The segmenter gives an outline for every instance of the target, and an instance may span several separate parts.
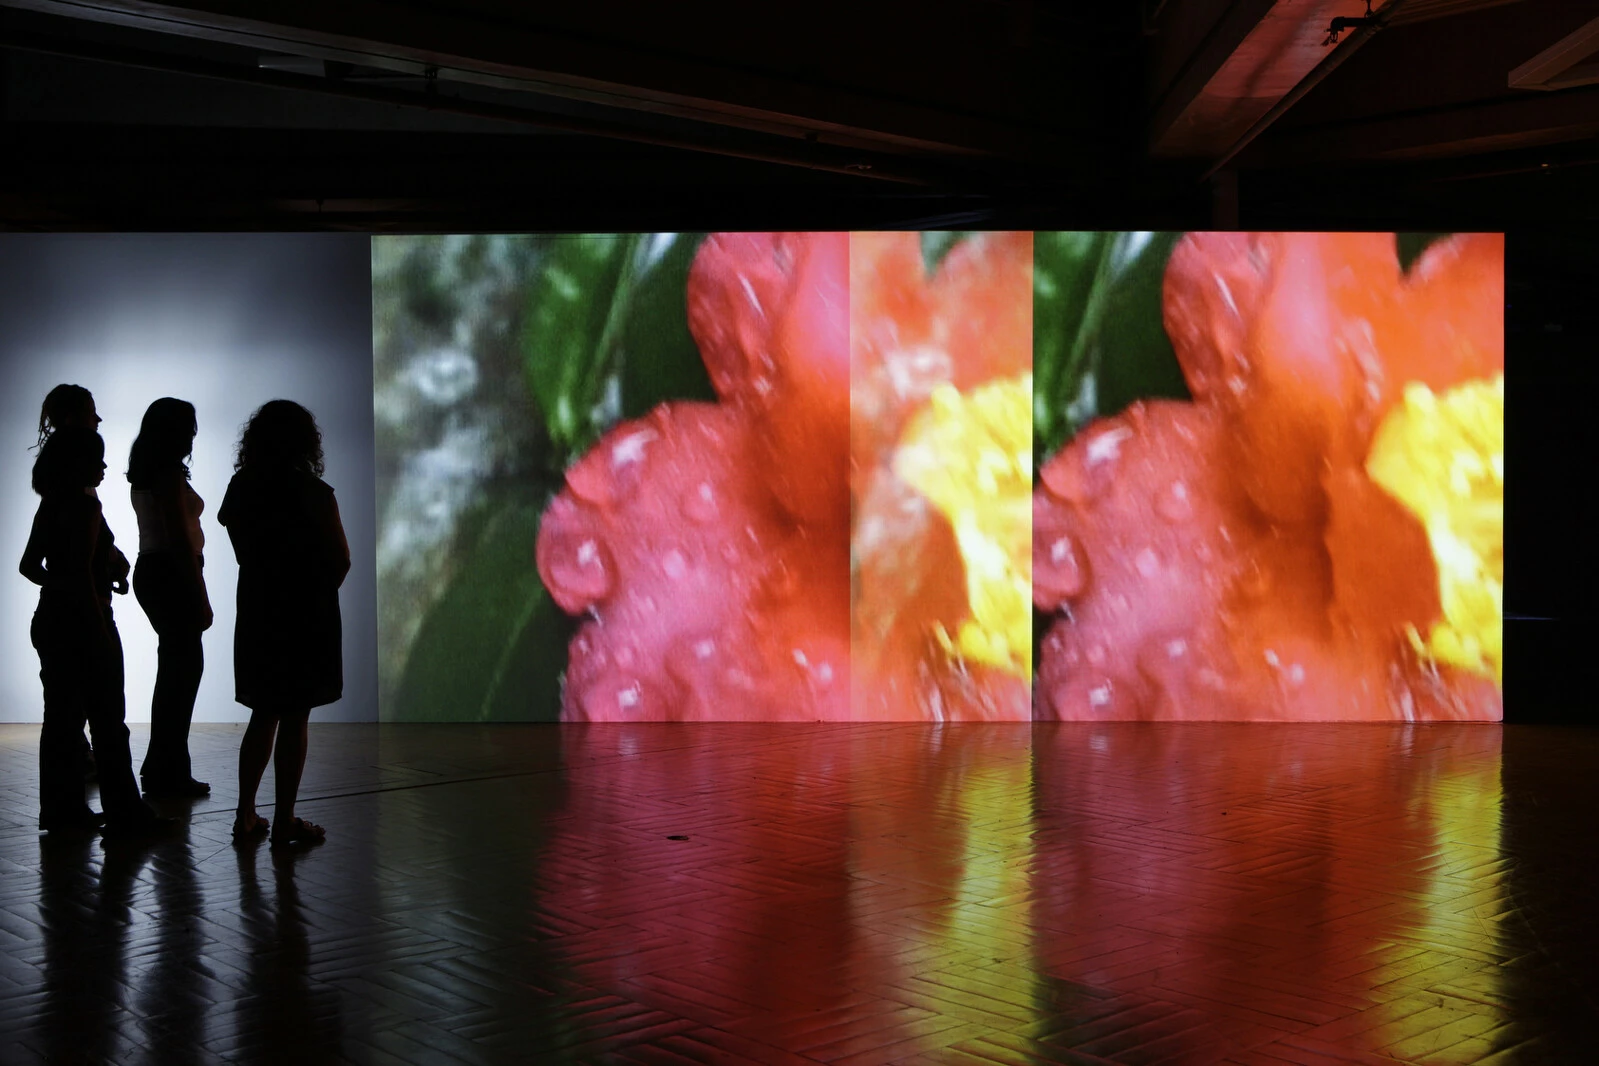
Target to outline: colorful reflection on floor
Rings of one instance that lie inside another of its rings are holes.
[[[349,727],[316,733],[304,814],[330,827],[328,844],[291,860],[229,847],[227,798],[195,804],[184,835],[140,851],[104,851],[98,842],[39,847],[25,788],[0,789],[0,933],[10,946],[0,959],[0,1060],[24,1062],[82,1047],[110,1060],[394,1062],[1119,1063],[1582,1062],[1599,1001],[1592,894],[1599,739],[1585,733],[1492,726],[1113,724],[878,726]],[[234,736],[200,732],[196,765],[223,782]],[[30,740],[18,730],[0,734],[0,772],[25,782]]]

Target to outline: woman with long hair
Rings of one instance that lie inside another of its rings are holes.
[[[234,474],[218,517],[227,529],[239,563],[234,658],[237,701],[252,710],[239,753],[240,795],[233,834],[243,841],[270,832],[273,847],[315,844],[325,837],[324,829],[293,814],[305,759],[309,711],[335,701],[342,695],[341,621],[338,591],[350,567],[350,554],[332,488],[320,479],[324,469],[320,430],[309,410],[289,400],[271,400],[255,412],[240,434]],[[275,769],[275,812],[271,824],[255,813],[257,791],[269,758]]]
[[[144,793],[151,798],[204,796],[211,786],[192,777],[188,735],[204,665],[202,634],[214,621],[203,575],[203,533],[199,521],[205,503],[190,485],[188,461],[197,429],[195,408],[186,401],[166,396],[149,405],[131,449],[126,474],[139,527],[140,545],[133,581],[135,595],[159,638],[157,675],[152,697],[150,741],[141,771]]]
[[[96,432],[102,420],[98,414],[92,394],[87,388],[76,384],[62,383],[53,388],[43,400],[38,421],[38,438],[34,450],[41,450],[52,434],[59,429],[74,428]],[[102,521],[100,537],[110,545],[109,554],[113,592],[121,596],[129,591],[130,564],[124,554],[116,547],[109,527]],[[91,746],[86,737],[80,736],[77,742],[86,779],[95,780],[96,768]]]
[[[134,781],[125,720],[123,652],[111,610],[112,548],[95,490],[105,475],[103,440],[91,428],[59,428],[43,443],[33,469],[33,487],[41,498],[19,570],[42,588],[30,634],[40,658],[44,697],[44,721],[40,742],[41,828],[52,831],[89,829],[103,819],[86,804],[78,747],[86,720],[93,736],[107,834],[140,834],[169,824],[145,804]]]

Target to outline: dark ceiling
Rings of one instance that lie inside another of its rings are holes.
[[[1599,0],[1386,0],[1368,19],[1363,0],[926,0],[918,4],[529,4],[498,0],[392,3],[303,0],[0,0],[0,227],[19,229],[346,229],[371,230],[930,226],[1403,226],[1438,229],[1594,219],[1599,212]]]

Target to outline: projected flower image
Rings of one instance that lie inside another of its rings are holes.
[[[1047,455],[1034,496],[1034,604],[1044,614],[1036,702],[1038,717],[1069,719],[1498,719],[1502,716],[1503,452],[1503,238],[1462,234],[1433,242],[1404,270],[1392,234],[1191,234],[1178,241],[1165,264],[1159,306],[1181,378],[1108,405],[1095,371],[1114,369],[1116,353],[1073,341],[1064,358],[1040,358],[1040,451]],[[1119,235],[1089,269],[1102,283],[1126,269],[1130,235]],[[1087,284],[1072,313],[1079,322],[1105,312],[1103,285]],[[1040,281],[1072,280],[1070,253]]]
[[[588,616],[571,642],[561,708],[567,720],[663,720],[1026,719],[1029,715],[1031,241],[1027,234],[994,234],[927,242],[917,235],[740,234],[711,236],[699,249],[687,286],[688,317],[718,402],[670,402],[613,429],[571,467],[540,528],[537,565],[546,588],[562,609]]]
[[[1032,242],[1031,234],[660,234],[374,238],[373,246],[381,714],[387,720],[1025,720],[1030,716],[1032,431],[1030,413]]]

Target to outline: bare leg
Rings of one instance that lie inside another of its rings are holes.
[[[309,708],[282,711],[274,768],[276,797],[274,820],[279,832],[287,833],[294,824],[294,807],[306,757]]]
[[[235,826],[247,829],[254,824],[257,792],[267,764],[272,757],[274,740],[278,724],[278,714],[254,708],[241,745],[239,756],[239,771],[240,793]]]

